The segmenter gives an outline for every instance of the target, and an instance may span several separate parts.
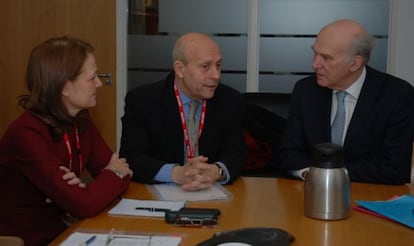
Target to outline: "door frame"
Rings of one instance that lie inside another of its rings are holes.
[[[116,82],[117,80],[116,87],[116,149],[119,150],[120,148],[120,142],[122,130],[121,119],[124,113],[124,98],[126,94],[127,90],[127,29],[128,21],[127,23],[128,13],[127,15],[128,7],[128,0],[122,0],[120,1],[116,1],[116,66]]]

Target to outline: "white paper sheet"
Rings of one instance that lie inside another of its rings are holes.
[[[167,201],[149,200],[145,200],[129,199],[123,198],[119,203],[108,212],[108,214],[113,215],[127,215],[134,216],[157,217],[165,217],[165,212],[150,211],[142,209],[136,209],[139,208],[146,208],[163,209],[167,209],[173,211],[177,211],[186,206],[185,201]]]
[[[149,246],[147,245],[156,246],[176,246],[180,245],[182,238],[178,236],[160,235],[133,235],[117,234],[113,234],[113,238],[110,240],[108,240],[108,234],[85,233],[81,232],[73,232],[60,246],[79,246],[93,236],[97,237],[87,246],[103,246],[107,245],[114,246],[118,245],[129,246]]]
[[[162,184],[148,185],[151,191],[157,196],[159,200],[170,201],[196,201],[219,200],[226,200],[232,197],[231,193],[226,190],[223,186],[217,183],[208,189],[201,190],[195,191],[186,191],[182,190],[180,186],[173,183],[164,183]]]

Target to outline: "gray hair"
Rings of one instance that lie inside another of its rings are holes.
[[[186,63],[187,63],[187,59],[186,48],[182,41],[181,42],[181,38],[179,38],[176,42],[174,46],[172,51],[172,55],[173,63],[178,60],[183,62]]]
[[[364,64],[367,64],[369,61],[373,47],[375,46],[375,38],[372,36],[366,33],[365,33],[356,37],[353,42],[351,48],[350,53],[351,57],[353,55],[361,55],[364,61]]]

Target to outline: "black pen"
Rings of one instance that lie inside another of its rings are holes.
[[[96,238],[96,235],[94,235],[92,236],[84,242],[79,245],[81,246],[87,246],[93,242]]]
[[[170,211],[170,209],[160,208],[144,207],[136,207],[136,210],[144,210],[152,212],[166,212]]]

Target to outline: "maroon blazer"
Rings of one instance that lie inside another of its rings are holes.
[[[100,212],[125,191],[129,183],[129,179],[120,180],[111,170],[103,169],[111,159],[112,152],[106,144],[92,121],[88,118],[84,129],[80,134],[81,153],[83,157],[85,167],[95,178],[85,189],[69,185],[62,179],[63,173],[57,168],[62,165],[68,167],[69,157],[65,142],[62,137],[53,138],[48,127],[29,112],[25,112],[9,126],[0,141],[0,193],[3,197],[0,206],[0,235],[12,235],[22,237],[26,246],[35,245],[46,245],[67,228],[62,219],[62,215],[67,213],[79,218],[94,216]],[[79,175],[80,173],[78,159],[76,153],[74,157],[73,170]],[[75,143],[74,134],[69,133],[72,145]],[[46,203],[47,198],[51,199],[53,203]]]

